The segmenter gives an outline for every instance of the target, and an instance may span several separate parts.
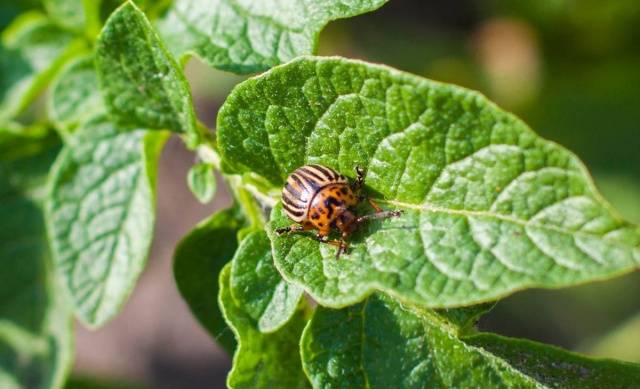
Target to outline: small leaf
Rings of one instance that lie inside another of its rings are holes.
[[[65,66],[55,81],[48,99],[48,107],[50,118],[58,128],[66,133],[71,133],[82,122],[104,111],[103,101],[98,91],[97,78],[94,67],[93,56],[87,56],[76,59]]]
[[[91,326],[100,326],[116,314],[130,293],[145,264],[152,238],[155,215],[155,183],[158,156],[167,134],[162,132],[148,132],[141,130],[123,132],[114,127],[103,117],[97,117],[84,125],[61,152],[51,173],[50,184],[50,198],[47,202],[47,224],[55,267],[63,279],[74,306],[75,313],[82,321]]]
[[[213,67],[238,73],[249,73],[261,71],[299,56],[316,52],[319,33],[327,23],[333,20],[350,17],[372,11],[382,6],[388,0],[353,0],[349,1],[329,0],[302,1],[290,0],[274,2],[241,2],[229,0],[176,0],[164,18],[159,22],[159,31],[174,54],[179,58],[192,53],[197,55]]]
[[[340,310],[318,307],[312,319],[305,329],[301,343],[303,365],[314,387],[333,388],[357,388],[361,387],[380,388],[400,387],[405,388],[466,388],[497,387],[538,388],[542,387],[575,388],[629,387],[640,378],[640,366],[610,361],[593,360],[556,348],[532,342],[505,338],[490,334],[481,334],[459,339],[457,327],[430,311],[413,311],[384,295],[371,295],[365,302]]]
[[[212,200],[216,191],[216,179],[214,173],[214,169],[212,165],[205,163],[198,163],[191,167],[188,173],[187,181],[189,188],[199,202],[205,204]]]
[[[61,29],[53,24],[42,14],[31,12],[18,17],[2,34],[2,43],[0,47],[0,121],[13,117],[26,108],[56,73],[63,64],[83,48],[82,41],[74,39],[74,35]]]
[[[3,222],[0,232],[0,266],[4,269],[0,273],[0,388],[48,388],[61,386],[72,363],[72,345],[71,314],[58,287],[50,265],[42,207],[48,170],[60,148],[59,139],[45,134],[10,134],[0,129],[0,214]]]
[[[174,255],[173,271],[177,286],[182,296],[199,322],[225,349],[230,355],[234,353],[236,343],[232,333],[228,328],[223,318],[217,303],[219,274],[224,265],[231,260],[238,246],[236,236],[240,228],[244,225],[244,221],[235,207],[217,213],[202,222],[178,243]]]
[[[486,303],[465,307],[444,309],[440,309],[435,311],[438,315],[442,317],[452,324],[459,328],[460,332],[464,333],[468,330],[473,330],[474,327],[478,319],[483,315],[489,312],[495,305],[495,303]]]
[[[290,321],[278,331],[270,334],[263,334],[257,328],[257,324],[234,300],[231,295],[230,286],[231,265],[227,264],[223,269],[220,275],[220,288],[219,303],[226,321],[233,330],[239,345],[235,352],[233,359],[233,366],[227,378],[227,384],[231,389],[242,388],[297,388],[310,387],[302,369],[298,344],[304,326],[307,321],[307,309],[306,300],[302,301],[298,309]]]
[[[247,235],[241,243],[232,262],[230,283],[231,293],[235,301],[251,318],[257,322],[257,328],[262,332],[273,332],[279,329],[288,322],[296,311],[302,296],[303,289],[299,286],[291,285],[284,281],[274,266],[271,251],[271,245],[265,231],[256,231]]]
[[[179,67],[163,45],[144,14],[131,2],[126,2],[109,17],[98,39],[96,50],[96,64],[101,91],[113,120],[122,127],[137,127],[157,129],[167,129],[177,132],[186,132],[194,137],[198,133],[188,83]]]
[[[321,163],[353,178],[356,165],[366,169],[366,192],[385,208],[404,210],[402,217],[364,224],[350,239],[350,253],[335,261],[335,249],[301,234],[276,237],[273,229],[291,224],[279,204],[274,208],[267,231],[273,242],[275,265],[287,281],[301,285],[323,306],[341,307],[356,303],[377,289],[405,301],[428,307],[454,307],[493,300],[523,288],[535,287],[556,288],[613,277],[636,269],[640,263],[640,228],[621,220],[600,197],[582,163],[570,152],[537,136],[522,121],[495,106],[477,93],[455,86],[438,83],[381,66],[337,58],[304,57],[236,86],[218,115],[218,140],[223,160],[241,173],[252,171],[269,180],[276,188],[281,186],[289,173],[307,163]],[[374,212],[365,203],[356,211],[360,214]]]

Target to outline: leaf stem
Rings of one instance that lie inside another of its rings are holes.
[[[244,181],[241,176],[237,175],[222,174],[223,178],[230,188],[234,197],[241,207],[243,211],[248,218],[252,226],[263,227],[266,220],[265,209],[272,208],[276,203],[276,199],[260,191],[256,186]],[[221,160],[219,155],[212,143],[202,143],[196,149],[197,156],[200,160],[213,166],[216,170],[221,171]]]

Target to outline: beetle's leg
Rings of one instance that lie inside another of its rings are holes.
[[[346,253],[348,246],[347,239],[349,235],[349,231],[343,231],[341,235],[340,245],[336,254],[336,260],[338,260],[341,254],[342,253]]]
[[[346,253],[348,246],[347,242],[343,240],[342,240],[338,242],[340,244],[336,254],[336,260],[339,260],[340,256],[342,253]]]
[[[380,213],[383,212],[382,208],[379,207],[377,203],[373,200],[369,198],[367,198],[367,200],[374,209],[376,213]]]
[[[389,218],[393,217],[397,217],[401,215],[403,211],[401,210],[388,211],[384,211],[380,210],[380,211],[373,214],[366,215],[358,217],[355,222],[358,224],[370,220],[375,220]]]
[[[298,224],[295,224],[285,227],[278,228],[275,230],[276,234],[281,235],[288,233],[293,233],[305,231],[307,229],[302,225]]]
[[[348,247],[347,243],[343,240],[330,240],[327,235],[324,235],[320,232],[319,231],[315,237],[316,240],[323,243],[329,244],[338,248],[336,255],[336,259],[339,259],[341,253],[345,253]]]

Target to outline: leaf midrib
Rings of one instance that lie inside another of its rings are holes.
[[[372,199],[379,203],[436,214],[444,214],[458,216],[494,219],[518,225],[526,229],[531,227],[538,228],[568,235],[600,239],[608,243],[618,247],[637,251],[640,256],[640,245],[636,246],[632,246],[616,240],[607,239],[603,235],[590,232],[572,230],[558,226],[542,224],[526,220],[519,219],[508,215],[483,211],[453,209],[427,204],[413,204],[395,200]],[[622,228],[622,226],[605,233],[609,234]]]

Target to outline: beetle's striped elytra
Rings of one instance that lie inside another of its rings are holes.
[[[316,239],[321,242],[330,244],[338,247],[336,258],[346,251],[347,247],[346,239],[363,221],[374,219],[379,219],[399,216],[402,211],[383,211],[372,199],[367,199],[377,212],[373,214],[357,217],[352,213],[352,209],[366,198],[361,193],[364,183],[364,170],[356,168],[357,177],[355,183],[350,184],[346,177],[332,169],[321,165],[314,164],[303,166],[295,170],[288,178],[282,192],[282,205],[287,216],[298,224],[287,227],[277,229],[276,233],[280,234],[313,230],[317,230]],[[328,236],[333,228],[341,232],[341,240],[329,240]]]

